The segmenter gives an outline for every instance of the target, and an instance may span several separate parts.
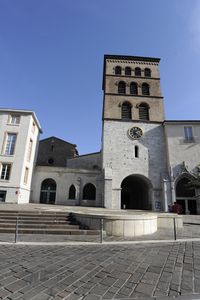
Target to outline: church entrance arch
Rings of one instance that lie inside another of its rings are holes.
[[[196,199],[194,198],[195,194],[195,188],[189,188],[187,185],[191,179],[185,176],[179,179],[176,184],[176,202],[181,205],[183,214],[197,214],[197,208]]]
[[[136,175],[131,175],[129,176],[128,176],[122,181],[121,186],[121,208],[130,209],[144,210],[148,210],[150,206],[149,203],[151,202],[149,201],[150,187],[151,185],[148,179],[142,176]]]
[[[43,181],[41,185],[40,202],[40,203],[51,204],[55,204],[56,195],[56,191],[57,185],[55,181],[56,180],[50,179],[52,178],[48,178],[44,180]]]

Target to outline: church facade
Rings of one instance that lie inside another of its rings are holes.
[[[200,162],[200,120],[165,120],[164,101],[161,91],[160,84],[159,65],[160,59],[156,58],[131,56],[105,55],[104,60],[103,83],[103,109],[102,146],[100,152],[83,155],[79,155],[76,146],[60,139],[53,137],[40,141],[37,147],[38,136],[33,147],[33,139],[30,134],[24,135],[24,144],[17,143],[20,135],[24,128],[22,123],[16,124],[14,128],[6,128],[8,118],[18,116],[23,120],[22,116],[29,113],[21,111],[0,110],[1,133],[0,148],[2,152],[0,158],[1,169],[0,190],[0,201],[21,203],[30,202],[70,205],[79,205],[103,207],[113,209],[129,209],[161,211],[168,211],[168,207],[176,201],[182,206],[183,213],[192,214],[200,213],[200,207],[199,188],[189,185],[199,174]],[[23,163],[20,167],[24,177],[31,164],[30,185],[28,194],[20,198],[22,186],[12,181],[14,177],[13,172],[15,165],[15,154],[19,151],[23,157],[28,157],[23,153],[30,153],[30,147],[32,152],[28,169],[26,158],[23,159]],[[13,142],[8,140],[8,134],[18,130]],[[9,174],[5,175],[5,164],[12,158],[9,169]],[[7,189],[10,185],[15,193],[15,198],[10,194]],[[5,153],[5,149],[13,147],[12,155]],[[41,129],[39,122],[34,121],[38,131],[37,137]],[[28,114],[33,117],[33,112]]]

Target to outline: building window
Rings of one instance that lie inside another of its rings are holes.
[[[135,67],[135,76],[141,76],[141,70],[138,66],[136,69]]]
[[[145,77],[151,77],[151,70],[149,68],[145,68],[144,73]]]
[[[116,66],[115,69],[115,74],[117,75],[121,75],[122,71],[121,67],[120,66]]]
[[[9,116],[8,123],[14,125],[19,125],[20,123],[20,115],[15,115],[13,114]]]
[[[33,145],[33,142],[30,138],[28,149],[27,160],[30,161],[31,159],[32,149]]]
[[[69,197],[68,198],[72,200],[74,200],[76,197],[76,189],[74,185],[71,185],[69,189]]]
[[[33,122],[31,131],[33,135],[35,132],[35,130],[36,126],[34,122]]]
[[[118,83],[118,93],[121,94],[125,94],[126,92],[126,86],[125,82],[121,81]]]
[[[1,180],[9,180],[10,178],[11,168],[11,164],[2,164],[1,171]]]
[[[126,67],[125,70],[125,75],[130,76],[131,76],[131,68],[130,67]]]
[[[137,83],[133,82],[131,82],[130,87],[130,94],[135,95],[139,94],[138,93],[138,87]]]
[[[26,166],[25,170],[24,179],[24,184],[27,184],[28,180],[29,170]]]
[[[54,159],[53,158],[49,158],[48,160],[48,164],[53,165],[54,163]]]
[[[139,108],[139,119],[142,120],[149,120],[149,108],[147,104],[145,103],[141,103],[138,108]]]
[[[94,185],[90,183],[89,183],[85,185],[83,189],[83,200],[95,200],[96,198],[96,189]]]
[[[189,127],[184,127],[185,141],[193,141],[194,140],[193,131],[191,126],[187,126]]]
[[[7,133],[6,138],[5,149],[4,154],[7,155],[14,155],[14,151],[16,142],[17,134],[13,133]]]
[[[143,83],[142,86],[142,95],[150,95],[150,91],[149,86],[147,83]]]
[[[135,158],[138,158],[139,156],[139,147],[137,146],[135,146],[134,150],[135,154],[134,152],[135,155]]]
[[[128,102],[124,102],[121,107],[121,118],[124,119],[130,120],[132,119],[131,104]]]

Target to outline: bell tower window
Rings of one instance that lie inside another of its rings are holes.
[[[130,94],[133,95],[138,95],[138,87],[137,83],[133,82],[131,82],[130,87]]]
[[[139,119],[142,120],[149,120],[149,108],[147,104],[145,103],[141,103],[139,106]]]
[[[120,66],[116,66],[115,69],[115,75],[121,75],[122,71],[121,67]]]
[[[124,102],[121,107],[121,117],[122,119],[131,120],[132,118],[132,107],[130,103],[128,102]]]
[[[131,76],[131,68],[130,67],[126,67],[125,70],[125,75],[130,76]]]
[[[151,70],[149,68],[145,68],[144,73],[145,77],[151,77]]]
[[[141,76],[141,70],[138,66],[136,69],[135,67],[135,76]]]
[[[126,86],[125,82],[121,81],[118,83],[118,93],[121,94],[125,94],[126,92]]]
[[[143,83],[142,86],[142,95],[150,95],[150,89],[148,84],[147,83]]]

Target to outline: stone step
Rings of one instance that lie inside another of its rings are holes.
[[[18,218],[18,232],[21,234],[46,234],[67,235],[95,235],[99,234],[99,230],[90,230],[86,228],[82,227],[71,218],[71,214],[69,212],[45,211],[16,211],[0,211],[0,233],[15,233],[16,229],[16,222]]]
[[[35,229],[23,228],[25,229],[20,229],[18,230],[18,234],[43,234],[62,235],[99,235],[99,231],[97,230],[93,230],[75,229],[62,229],[64,230],[58,229]],[[11,228],[1,228],[0,226],[0,233],[15,233],[15,230]]]
[[[40,229],[44,228],[44,229],[48,228],[48,229],[52,228],[67,229],[78,229],[79,227],[79,225],[63,224],[45,224],[41,223],[35,224],[28,224],[28,226],[25,224],[18,223],[18,228],[26,228],[30,229],[33,228]],[[11,228],[15,229],[16,227],[16,223],[3,223],[3,225],[0,221],[0,228]]]
[[[25,215],[29,215],[27,214],[34,215],[56,215],[54,214],[59,215],[70,215],[70,213],[69,212],[55,211],[16,211],[0,210],[0,216],[1,214],[12,215],[16,214]]]
[[[36,219],[37,220],[29,219],[25,219],[27,220],[21,219],[19,217],[18,222],[20,222],[22,224],[27,224],[28,227],[28,224],[37,224],[42,222],[44,224],[71,224],[71,221],[67,219],[68,220],[60,220],[54,219],[50,220]],[[0,219],[0,222],[1,224],[8,223],[16,224],[16,218],[10,219],[4,218],[6,219]]]
[[[38,216],[22,215],[24,216],[20,215],[2,215],[1,217],[0,215],[0,220],[11,219],[16,219],[18,217],[20,219],[26,220],[30,219],[37,220],[55,220],[53,219],[62,220],[68,220],[69,218],[69,216],[57,216],[53,215],[49,216],[37,215]]]

